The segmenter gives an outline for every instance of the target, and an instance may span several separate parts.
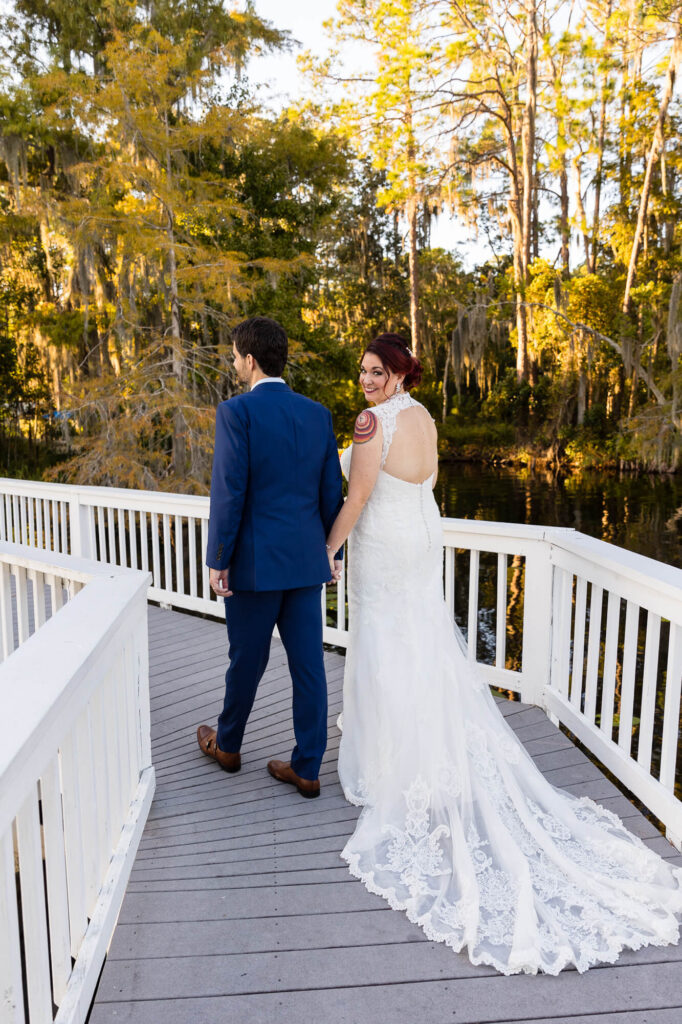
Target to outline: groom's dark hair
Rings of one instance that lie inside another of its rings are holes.
[[[263,372],[268,376],[281,376],[288,359],[288,340],[284,328],[275,320],[261,316],[254,316],[242,322],[232,330],[232,340],[237,350],[242,357],[250,353]]]

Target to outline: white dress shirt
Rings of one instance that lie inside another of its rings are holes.
[[[272,377],[268,376],[268,377],[261,378],[254,382],[251,386],[250,390],[253,390],[257,386],[264,383],[286,383],[282,377]]]

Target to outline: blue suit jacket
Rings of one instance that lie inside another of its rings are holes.
[[[325,407],[293,392],[285,383],[265,383],[218,405],[206,563],[210,568],[229,569],[230,589],[254,591],[289,589],[320,584],[331,578],[325,544],[327,535],[343,503],[341,471],[331,415]]]

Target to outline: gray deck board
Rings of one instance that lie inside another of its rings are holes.
[[[89,1020],[94,1024],[210,1024],[222,1018],[253,1024],[366,1024],[414,1024],[527,1024],[679,1024],[682,1019],[682,945],[625,952],[616,965],[601,965],[582,975],[571,969],[557,977],[503,976],[427,939],[422,931],[351,877],[338,856],[360,813],[344,801],[336,772],[339,735],[335,722],[341,707],[343,658],[332,650],[325,655],[330,694],[329,745],[321,770],[322,796],[309,802],[267,776],[264,763],[272,756],[288,757],[292,743],[289,679],[284,651],[276,641],[244,739],[242,772],[229,777],[197,750],[195,728],[202,721],[213,723],[221,704],[227,645],[224,624],[150,607],[150,673],[153,751],[158,787]],[[618,814],[651,848],[681,864],[682,858],[655,828],[540,709],[501,700],[497,705],[547,779],[571,792],[593,797]]]

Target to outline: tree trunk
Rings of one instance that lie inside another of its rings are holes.
[[[535,0],[526,0],[525,13],[526,97],[523,114],[521,136],[521,219],[519,237],[514,241],[515,265],[519,263],[516,302],[517,336],[518,340],[517,359],[517,377],[524,380],[528,378],[528,336],[525,297],[530,260],[533,205],[535,199],[534,176],[535,154],[535,131],[537,92],[537,29]]]
[[[447,417],[448,407],[448,393],[449,371],[451,360],[451,349],[449,346],[444,369],[442,391],[442,422],[445,423]]]
[[[177,276],[177,268],[174,233],[174,223],[171,209],[167,205],[166,209],[167,219],[168,261],[170,280],[170,301],[172,356],[172,373],[180,393],[184,387],[184,361],[182,347],[180,309]],[[186,471],[186,424],[180,401],[175,406],[173,417],[172,460],[173,472],[177,479],[183,479]],[[167,185],[170,195],[172,170],[170,148],[166,154]]]
[[[670,101],[673,93],[677,69],[682,55],[682,21],[677,27],[670,56],[664,89],[659,108],[658,118],[649,152],[641,195],[637,220],[628,269],[622,308],[624,313],[629,312],[631,291],[634,279],[637,260],[643,237],[654,166],[662,147],[664,126]]]
[[[594,274],[596,270],[600,223],[600,209],[603,178],[603,164],[605,144],[607,104],[607,76],[606,71],[602,77],[599,122],[597,137],[597,160],[594,181],[594,199],[591,243],[589,250],[587,265],[588,271]],[[610,43],[608,28],[605,33],[604,48],[608,50]],[[606,14],[606,26],[611,15],[612,6],[609,2]]]
[[[666,213],[663,224],[662,231],[663,251],[666,256],[670,256],[674,234],[674,223]],[[668,170],[665,151],[665,142],[663,141],[660,160],[661,166],[661,187],[663,196],[667,199],[669,193]]]
[[[417,243],[417,226],[418,204],[416,196],[412,195],[408,200],[407,209],[409,248],[408,252],[409,274],[410,309],[410,324],[413,354],[420,359],[422,348],[418,315],[419,293],[418,252]]]
[[[577,156],[573,162],[576,180],[576,207],[582,235],[586,262],[589,267],[590,249],[590,241],[588,233],[586,216],[582,196],[582,169],[580,156]]]
[[[570,238],[569,209],[568,177],[565,156],[561,156],[561,168],[559,177],[560,193],[560,228],[562,277],[567,280],[570,275]]]

